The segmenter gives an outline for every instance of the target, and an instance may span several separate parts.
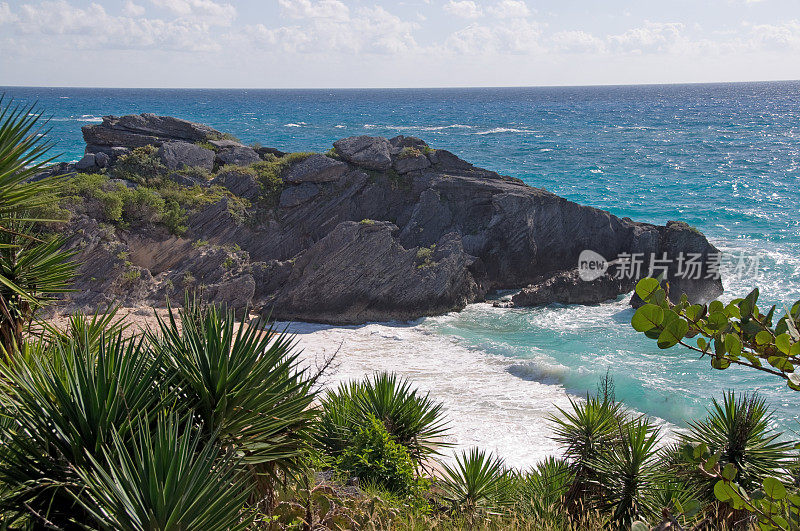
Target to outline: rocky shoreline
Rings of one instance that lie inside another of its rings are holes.
[[[630,278],[617,279],[613,268],[590,282],[581,279],[577,271],[579,253],[588,249],[608,258],[635,253],[669,260],[670,296],[686,293],[692,301],[707,301],[723,292],[720,279],[706,279],[706,268],[697,279],[679,275],[679,256],[692,253],[707,263],[719,252],[702,234],[682,222],[670,222],[664,227],[617,217],[599,209],[577,204],[513,178],[474,166],[445,150],[435,149],[418,138],[399,136],[391,139],[363,136],[341,139],[325,154],[287,154],[273,148],[247,146],[210,127],[170,117],[146,114],[104,118],[103,123],[82,128],[87,152],[78,163],[53,165],[42,176],[77,172],[103,175],[102,188],[129,189],[151,186],[130,171],[130,160],[142,157],[161,181],[188,190],[223,189],[216,200],[185,208],[185,228],[171,232],[160,221],[108,223],[97,209],[71,208],[68,244],[81,264],[75,288],[63,301],[67,307],[93,308],[116,301],[129,306],[163,305],[167,297],[181,298],[186,289],[199,290],[203,297],[238,309],[253,308],[276,319],[346,324],[411,319],[459,310],[498,289],[520,289],[512,304],[519,306],[555,303],[595,304],[628,292],[648,268]]]

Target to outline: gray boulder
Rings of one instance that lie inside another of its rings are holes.
[[[106,168],[110,161],[110,156],[103,152],[99,152],[95,154],[95,164],[100,168]]]
[[[474,259],[463,252],[458,235],[453,233],[442,239],[437,247],[441,249],[430,263],[421,263],[417,258],[417,249],[404,249],[396,239],[397,228],[392,222],[342,222],[329,234],[297,258],[284,287],[265,307],[270,309],[274,318],[290,320],[299,319],[343,324],[392,319],[404,320],[461,309],[478,294],[478,289],[468,269]],[[325,297],[318,297],[324,291]]]
[[[200,146],[188,142],[175,141],[171,142],[164,142],[159,148],[158,155],[165,166],[170,170],[178,170],[186,168],[200,168],[204,170],[211,171],[213,168],[215,157],[214,152]]]
[[[171,141],[197,142],[211,140],[222,136],[221,132],[202,124],[198,124],[177,118],[146,113],[139,115],[129,115],[121,117],[109,116],[104,117],[102,123],[84,126],[82,130],[84,139],[92,152],[101,151],[111,155],[107,150],[113,147],[121,147],[130,149],[147,145],[160,145],[164,142]]]
[[[424,169],[430,166],[431,164],[427,157],[424,154],[417,152],[418,153],[405,156],[401,156],[395,159],[394,163],[394,167],[397,172],[401,174]]]
[[[428,143],[416,137],[399,135],[389,140],[392,154],[397,154],[404,148],[414,148],[421,151],[425,151],[429,149]]]
[[[256,177],[252,171],[240,170],[235,168],[219,173],[209,184],[223,186],[229,190],[234,194],[252,201],[258,198],[261,192],[261,187]]]
[[[323,155],[315,154],[291,166],[285,173],[283,178],[286,182],[298,184],[305,182],[317,183],[337,181],[346,172],[348,168],[347,164]]]
[[[316,196],[319,192],[319,188],[315,183],[306,182],[295,186],[291,186],[284,189],[281,194],[279,202],[279,206],[283,208],[291,208],[306,202]]]
[[[96,159],[95,155],[90,153],[85,155],[75,164],[75,169],[78,171],[86,171],[90,170],[97,169],[96,163]]]
[[[169,175],[169,179],[178,184],[187,187],[191,187],[202,183],[200,180],[192,176],[180,173],[172,173]]]
[[[390,169],[392,161],[391,158],[392,147],[388,140],[382,137],[360,136],[356,136],[338,140],[333,144],[338,154],[345,160],[352,163],[370,170],[384,171]]]
[[[335,143],[344,162],[320,154],[287,167],[278,205],[258,204],[243,217],[240,205],[227,196],[187,211],[186,231],[178,238],[157,222],[116,230],[104,223],[103,205],[87,196],[75,218],[76,236],[70,247],[80,252],[77,261],[88,264],[80,270],[75,292],[66,296],[77,304],[102,304],[114,299],[131,304],[160,304],[165,296],[180,297],[186,288],[204,290],[217,300],[241,306],[249,299],[264,315],[273,310],[275,318],[358,324],[371,320],[410,319],[456,310],[496,289],[522,290],[514,299],[514,305],[601,302],[631,290],[636,279],[618,280],[610,274],[585,282],[575,272],[582,251],[591,250],[610,260],[624,253],[664,256],[676,264],[681,253],[695,253],[710,259],[717,251],[704,236],[684,223],[672,222],[663,227],[621,219],[605,211],[575,203],[512,178],[474,166],[446,150],[431,151],[423,141],[410,137],[381,138],[355,137]],[[697,301],[718,295],[722,288],[720,280],[679,278],[672,265],[668,272],[672,298],[684,292]],[[243,197],[256,198],[259,187],[250,171],[220,174],[214,181]],[[214,154],[182,139],[161,139],[163,154],[171,153],[176,145],[199,156],[208,169]],[[211,139],[216,150],[236,148],[238,143]],[[196,165],[197,157],[186,156],[172,165]],[[256,150],[262,156],[270,159],[278,153]],[[415,160],[405,168],[397,165],[407,158]],[[424,163],[413,150],[423,155],[431,165]]]
[[[229,165],[248,166],[261,160],[259,154],[248,146],[240,145],[232,145],[221,148],[216,154],[216,162],[220,165]]]
[[[598,304],[610,300],[614,300],[622,294],[630,291],[634,288],[635,282],[629,279],[618,279],[613,273],[607,273],[591,281],[585,281],[580,278],[577,269],[568,271],[560,271],[543,277],[538,281],[523,289],[512,297],[513,306],[537,306],[555,303],[566,304]]]

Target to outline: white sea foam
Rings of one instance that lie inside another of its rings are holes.
[[[522,133],[527,134],[536,133],[540,132],[538,131],[526,129],[513,128],[501,127],[490,129],[489,130],[481,131],[472,134],[479,135],[497,134],[504,133]]]
[[[309,363],[318,363],[338,350],[334,370],[326,382],[328,387],[381,370],[394,371],[411,379],[416,386],[444,403],[452,428],[448,440],[456,446],[444,453],[449,456],[455,451],[477,446],[494,451],[514,467],[527,467],[550,455],[558,455],[559,449],[550,438],[551,430],[546,418],[557,411],[555,406],[568,407],[568,396],[561,385],[554,384],[558,377],[554,376],[550,384],[537,381],[532,369],[512,369],[521,366],[509,359],[464,347],[454,338],[425,331],[423,326],[373,324],[357,327],[335,327],[300,323],[291,325],[291,330],[296,333],[304,357]],[[553,375],[568,368],[555,364],[552,369]],[[544,375],[548,370],[544,361],[538,370]],[[528,377],[516,376],[514,371],[526,373]]]

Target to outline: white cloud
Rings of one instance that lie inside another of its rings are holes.
[[[56,0],[20,6],[13,31],[24,36],[29,36],[45,49],[54,45],[63,46],[64,39],[59,36],[69,35],[70,46],[77,49],[147,49],[189,51],[212,51],[221,49],[221,44],[211,36],[209,29],[213,24],[182,18],[171,20],[140,18],[109,15],[101,5],[93,2],[84,8],[76,7],[64,0]]]
[[[639,27],[630,29],[621,34],[608,36],[608,41],[615,50],[626,53],[641,53],[670,52],[687,45],[687,39],[683,34],[685,28],[684,24],[676,22],[666,23],[658,23],[645,21],[644,25]]]
[[[327,17],[304,18],[296,25],[270,28],[262,24],[250,26],[245,29],[245,40],[253,40],[258,46],[276,48],[286,53],[321,54],[335,53],[356,54],[397,54],[415,51],[419,48],[413,34],[419,27],[419,22],[402,19],[379,6],[358,8],[353,14],[347,13],[341,14],[335,18]],[[303,16],[302,2],[293,2],[294,6],[301,8],[296,13],[298,18]]]
[[[781,51],[796,50],[800,49],[800,20],[791,20],[778,24],[762,24],[752,26],[749,31],[749,37],[745,43],[748,48],[752,50],[770,50]]]
[[[127,0],[124,6],[123,10],[123,14],[128,16],[135,17],[143,15],[145,12],[145,8],[142,6],[137,4],[130,0]]]
[[[339,0],[317,0],[315,3],[310,0],[279,0],[279,4],[286,15],[292,18],[299,19],[310,19],[319,18],[343,21],[348,20],[350,15],[349,9],[344,3]]]
[[[550,37],[550,41],[555,50],[572,53],[601,53],[605,51],[606,47],[604,41],[586,32],[578,30],[570,30],[555,33]]]
[[[219,3],[212,0],[150,0],[153,4],[169,11],[180,17],[180,19],[195,22],[202,22],[210,25],[229,26],[235,19],[237,13],[235,7],[228,3]]]
[[[526,3],[522,0],[501,0],[499,3],[489,8],[488,10],[490,14],[498,18],[524,18],[530,15],[530,11]]]
[[[11,23],[16,21],[17,17],[11,11],[8,2],[0,2],[0,24]]]
[[[541,41],[541,28],[539,24],[523,20],[516,20],[501,24],[493,24],[489,25],[474,23],[463,29],[455,32],[448,37],[443,45],[444,50],[453,54],[480,55],[497,54],[535,54],[543,52],[544,48]]]
[[[483,12],[480,6],[475,2],[471,0],[451,0],[443,6],[444,11],[461,18],[470,19],[475,19],[483,16]]]

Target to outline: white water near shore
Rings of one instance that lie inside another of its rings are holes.
[[[403,324],[371,324],[355,327],[336,327],[300,323],[290,325],[290,330],[296,334],[304,358],[312,363],[322,363],[324,359],[339,350],[325,386],[334,386],[343,381],[360,378],[375,371],[393,371],[410,379],[417,388],[430,393],[433,398],[443,403],[452,429],[447,439],[455,447],[444,451],[445,455],[452,455],[452,451],[477,446],[491,450],[506,459],[507,464],[520,468],[531,466],[546,456],[558,454],[558,448],[552,440],[547,415],[556,412],[556,406],[565,407],[569,405],[566,392],[560,386],[519,379],[507,370],[513,361],[460,346],[455,339],[426,332],[419,326]]]
[[[287,326],[295,334],[304,360],[312,366],[320,366],[329,356],[338,353],[324,383],[329,387],[379,371],[393,371],[411,380],[413,385],[444,404],[451,429],[447,440],[455,446],[443,451],[447,460],[455,452],[475,446],[490,450],[505,459],[507,465],[524,469],[551,455],[560,455],[561,451],[553,439],[549,415],[558,413],[557,407],[569,408],[569,396],[563,385],[558,383],[558,365],[549,360],[542,360],[542,371],[532,379],[530,372],[535,359],[519,360],[469,347],[456,337],[434,331],[436,322],[449,316],[410,323],[371,323],[366,325],[341,327],[296,322]],[[664,442],[669,439],[669,425],[658,419],[653,419],[666,427]],[[483,304],[472,306],[490,307]]]

